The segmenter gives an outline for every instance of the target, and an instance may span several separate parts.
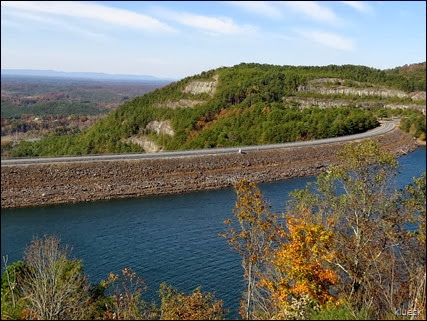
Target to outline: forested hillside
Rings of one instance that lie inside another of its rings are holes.
[[[418,88],[426,88],[426,62],[422,62],[424,63],[419,63],[401,66],[402,67],[398,67],[391,69],[385,71],[391,75],[401,75],[411,83],[414,89]],[[419,90],[425,90],[421,89]]]
[[[132,152],[202,148],[288,142],[346,135],[365,131],[378,125],[377,115],[387,116],[392,113],[409,115],[425,113],[425,73],[423,79],[391,70],[385,71],[362,66],[351,65],[316,67],[281,66],[242,63],[233,67],[224,67],[209,71],[187,78],[126,102],[88,130],[74,136],[48,137],[36,142],[23,142],[13,148],[13,156],[64,155],[99,153]]]

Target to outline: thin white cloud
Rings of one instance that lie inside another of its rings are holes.
[[[283,16],[280,10],[273,3],[266,1],[224,1],[224,3],[233,5],[241,8],[247,11],[266,16],[275,18]]]
[[[361,12],[366,13],[373,13],[373,8],[366,3],[361,1],[340,1],[340,2],[353,8]]]
[[[92,3],[62,1],[58,2],[54,1],[50,2],[22,1],[1,1],[1,8],[11,8],[28,11],[54,15],[58,15],[79,18],[84,18],[93,19],[125,27],[150,31],[174,31],[174,29],[156,19],[149,16],[118,8],[114,8]]]
[[[335,13],[330,9],[326,7],[322,6],[317,3],[313,1],[281,1],[280,3],[295,12],[300,13],[309,18],[314,20],[331,23],[335,23],[339,21],[339,19]]]
[[[354,47],[353,39],[346,38],[336,34],[332,33],[314,30],[298,30],[297,32],[305,38],[309,40],[331,48],[341,50],[348,51],[352,51]]]
[[[49,16],[37,13],[32,13],[27,11],[23,11],[12,9],[6,12],[4,16],[10,17],[21,19],[35,21],[43,25],[47,24],[48,25],[53,25],[58,27],[62,27],[62,28],[72,32],[80,34],[90,38],[95,38],[99,40],[104,39],[104,40],[108,38],[106,35],[90,31],[86,29],[78,27],[74,25],[67,23],[62,20],[55,19]]]
[[[240,25],[234,22],[231,18],[225,17],[220,17],[200,15],[190,13],[186,12],[179,12],[162,9],[158,9],[157,12],[160,15],[165,19],[173,20],[174,21],[187,26],[199,29],[211,35],[234,35],[243,34],[251,32],[255,32],[258,30],[255,26],[249,25]]]

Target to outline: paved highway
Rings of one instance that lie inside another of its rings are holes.
[[[151,153],[108,154],[81,156],[73,156],[26,158],[1,159],[1,166],[9,166],[64,162],[69,163],[102,161],[123,160],[152,159],[156,159],[180,157],[186,157],[206,155],[230,154],[235,153],[246,153],[253,151],[279,149],[313,146],[338,142],[343,142],[356,140],[365,138],[369,138],[384,134],[393,130],[396,125],[394,121],[383,121],[381,126],[363,133],[339,137],[299,142],[265,145],[219,148],[181,151],[174,151]]]

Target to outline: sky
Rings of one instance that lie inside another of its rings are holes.
[[[158,77],[178,79],[223,66],[232,66],[243,62],[282,65],[306,65],[353,64],[383,69],[426,61],[426,1],[420,1],[85,1],[35,2],[1,1],[1,69],[31,69],[76,72],[100,72],[114,74],[149,75]]]

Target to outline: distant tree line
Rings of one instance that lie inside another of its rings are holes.
[[[50,101],[52,102],[40,102],[30,105],[15,105],[9,102],[1,102],[1,118],[9,118],[20,119],[23,114],[46,115],[99,115],[108,113],[109,109],[98,107],[96,103],[89,102]]]

